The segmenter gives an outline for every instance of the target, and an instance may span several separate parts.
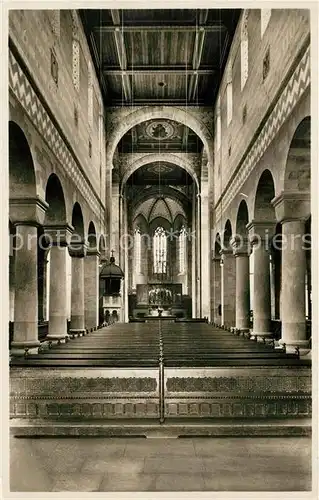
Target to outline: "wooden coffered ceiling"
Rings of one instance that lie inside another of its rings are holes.
[[[186,104],[213,105],[241,9],[193,9],[97,10],[79,10],[105,100],[107,106],[121,105]]]

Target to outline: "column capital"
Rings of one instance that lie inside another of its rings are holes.
[[[45,214],[49,206],[49,204],[38,196],[32,198],[27,198],[17,197],[9,199],[9,213],[10,219],[14,225],[19,224],[37,226],[43,224],[45,218]]]
[[[74,230],[74,227],[68,224],[63,224],[59,225],[55,224],[49,224],[44,226],[44,233],[48,239],[50,244],[54,246],[68,246],[71,240],[71,237]]]
[[[233,255],[233,250],[230,248],[222,248],[219,252],[219,253],[221,256],[222,257],[228,255],[234,256]]]
[[[262,241],[266,241],[271,239],[271,237],[275,234],[276,222],[272,221],[259,221],[253,220],[247,224],[246,227],[248,231],[249,237],[249,244],[254,245]]]
[[[244,238],[237,235],[236,236],[231,238],[230,243],[232,247],[233,251],[234,256],[248,256],[250,252],[248,238],[246,237]]]
[[[87,245],[85,241],[72,241],[72,236],[69,245],[69,255],[73,258],[82,258],[86,256],[87,252]]]
[[[310,191],[300,192],[290,192],[282,192],[276,197],[271,200],[272,205],[275,209],[277,220],[281,222],[292,220],[306,220],[309,216],[311,211],[310,198]]]
[[[92,256],[98,256],[98,258],[101,254],[99,250],[95,249],[96,248],[90,249],[88,246],[86,253],[86,255],[87,257]]]

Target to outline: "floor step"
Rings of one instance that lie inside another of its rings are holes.
[[[241,436],[311,436],[311,419],[274,419],[260,420],[256,419],[246,420],[221,419],[192,421],[177,421],[167,420],[162,424],[155,420],[147,421],[126,420],[116,421],[77,421],[35,420],[27,422],[23,419],[11,419],[11,433],[17,437],[50,436],[103,436],[107,437],[124,436],[143,436],[149,438],[169,438],[206,436],[217,437],[226,436],[230,437]]]

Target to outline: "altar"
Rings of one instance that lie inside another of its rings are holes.
[[[134,317],[143,317],[147,321],[156,321],[160,320],[169,321],[175,320],[176,317],[184,317],[186,313],[184,312],[183,307],[182,285],[178,283],[155,283],[141,284],[136,284],[136,302],[134,310]]]

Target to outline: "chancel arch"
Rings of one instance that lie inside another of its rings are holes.
[[[153,107],[146,107],[139,110],[133,111],[126,116],[126,119],[121,122],[120,126],[115,129],[109,138],[106,147],[106,157],[108,162],[112,167],[113,158],[117,145],[125,133],[137,125],[150,119],[166,119],[175,121],[186,125],[196,133],[203,143],[207,151],[209,161],[213,164],[213,158],[212,137],[210,132],[204,124],[189,112],[173,106],[161,106],[159,107],[155,106]]]
[[[169,153],[163,151],[159,153],[153,153],[147,154],[138,159],[137,160],[133,158],[132,162],[127,166],[124,173],[121,185],[121,191],[124,187],[130,177],[135,171],[139,169],[145,165],[156,164],[163,164],[165,163],[178,166],[187,172],[191,176],[195,183],[198,191],[199,187],[198,177],[195,171],[194,166],[188,159],[183,157],[179,154]]]

